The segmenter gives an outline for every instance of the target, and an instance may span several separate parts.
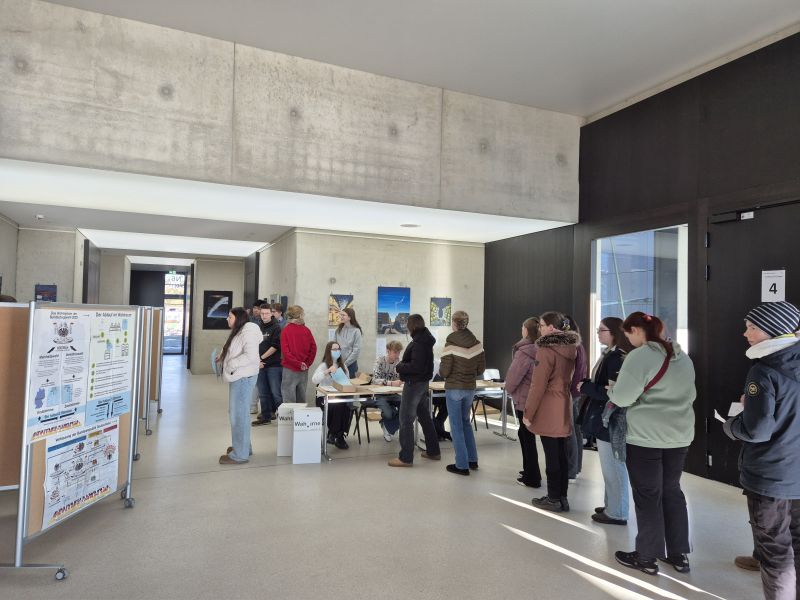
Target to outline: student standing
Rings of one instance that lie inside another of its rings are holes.
[[[470,419],[476,386],[476,380],[485,371],[485,353],[481,343],[468,328],[469,316],[465,311],[456,311],[452,317],[452,333],[447,337],[441,359],[439,372],[445,382],[445,396],[451,424],[451,433],[455,455],[455,464],[446,465],[447,472],[469,476],[471,470],[478,470],[478,454]]]
[[[281,364],[283,368],[281,391],[283,402],[306,403],[305,399],[309,367],[314,361],[317,349],[312,333],[304,324],[304,309],[299,306],[290,306],[287,311],[288,321],[281,333],[281,351],[282,357]]]
[[[271,423],[273,413],[275,413],[282,402],[281,388],[282,380],[281,353],[280,349],[281,339],[281,328],[273,317],[268,303],[262,303],[260,312],[262,324],[262,341],[259,347],[261,366],[257,383],[261,412],[258,419],[252,422],[253,427]]]
[[[800,547],[800,435],[800,343],[795,333],[800,325],[800,309],[788,302],[763,303],[746,314],[744,335],[750,345],[745,355],[754,361],[747,375],[742,401],[744,405],[743,412],[725,423],[724,430],[729,437],[743,442],[740,461],[740,482],[745,491],[757,556],[759,561],[764,595],[769,600],[789,600],[800,595],[797,567]]]
[[[328,410],[327,435],[328,443],[333,443],[338,449],[349,449],[345,437],[349,428],[351,411],[351,403],[337,403],[329,403]],[[346,375],[345,367],[340,346],[336,341],[330,341],[325,347],[323,359],[312,376],[312,382],[318,386],[333,386],[334,381],[333,376],[340,369]],[[317,405],[321,408],[323,407],[324,395],[317,393]]]
[[[663,324],[657,317],[641,312],[633,312],[623,323],[623,332],[635,348],[627,355],[615,383],[608,392],[610,402],[619,407],[627,407],[626,463],[632,488],[638,527],[635,552],[616,551],[615,558],[620,564],[653,575],[658,573],[657,559],[662,559],[683,574],[690,571],[687,555],[690,551],[688,516],[686,501],[680,486],[680,480],[689,446],[694,438],[695,371],[691,360],[677,345],[662,338]]]
[[[567,440],[568,476],[570,480],[575,480],[582,469],[583,447],[583,436],[578,418],[580,397],[580,393],[577,385],[588,376],[588,360],[586,350],[581,342],[577,347],[577,353],[575,367],[570,388],[573,411],[573,436]],[[568,330],[581,335],[577,324],[571,316],[565,314],[565,318],[568,323]]]
[[[523,412],[530,388],[535,363],[537,346],[535,344],[539,336],[539,317],[530,317],[522,325],[522,338],[513,346],[512,361],[505,379],[507,392],[512,398],[519,425],[518,434],[521,448],[523,469],[517,481],[518,484],[535,488],[541,487],[541,475],[538,459],[538,452],[536,444],[536,437],[523,423]]]
[[[286,326],[287,320],[283,314],[283,306],[279,303],[271,303],[271,310],[273,317],[281,328],[282,329]]]
[[[428,403],[428,387],[433,374],[433,349],[435,339],[425,325],[423,317],[418,314],[413,314],[408,317],[407,327],[413,341],[407,346],[402,359],[396,368],[401,380],[404,384],[400,408],[400,427],[399,436],[401,448],[399,457],[391,459],[388,464],[393,467],[412,467],[414,451],[414,420],[419,420],[425,438],[426,450],[420,456],[432,460],[440,460],[441,456],[436,431],[432,421]]]
[[[554,512],[570,511],[567,497],[568,481],[567,438],[572,435],[573,413],[570,390],[580,337],[576,332],[568,331],[569,325],[563,314],[552,311],[540,316],[539,328],[540,336],[537,341],[536,366],[533,372],[532,381],[523,416],[523,422],[531,432],[539,435],[545,455],[547,483],[547,495],[532,500],[533,506]]]
[[[252,453],[248,420],[249,400],[256,382],[260,364],[258,350],[262,337],[259,327],[250,321],[247,312],[243,307],[234,307],[226,319],[231,331],[218,360],[222,365],[223,378],[229,385],[229,410],[232,444],[224,455],[220,456],[219,463],[225,465],[246,463]]]
[[[386,355],[378,357],[374,365],[372,383],[378,385],[398,387],[403,386],[396,369],[403,346],[399,341],[393,340],[386,343]],[[385,441],[391,442],[399,427],[399,414],[400,394],[395,395],[378,395],[375,399],[375,406],[381,410],[381,418],[380,423]]]
[[[345,308],[339,313],[340,321],[336,331],[336,340],[340,347],[344,364],[346,368],[345,371],[351,379],[356,376],[358,369],[358,359],[360,354],[362,343],[362,330],[356,318],[355,312],[353,308]]]

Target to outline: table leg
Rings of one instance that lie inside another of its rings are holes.
[[[327,448],[328,424],[328,406],[329,404],[327,395],[324,398],[324,406],[323,408],[324,414],[322,432],[322,444],[323,456],[329,460],[332,460],[328,453]]]

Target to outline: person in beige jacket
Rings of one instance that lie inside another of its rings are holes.
[[[229,413],[231,428],[232,444],[219,459],[219,463],[225,465],[247,463],[252,452],[250,438],[249,407],[251,397],[257,378],[260,366],[259,345],[263,339],[259,326],[251,322],[244,307],[236,307],[231,310],[227,319],[231,332],[218,359],[222,366],[222,377],[229,385]]]

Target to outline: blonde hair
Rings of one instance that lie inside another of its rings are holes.
[[[287,318],[293,320],[300,319],[304,319],[304,310],[301,306],[297,305],[293,305],[288,307],[286,312]]]
[[[402,343],[396,340],[392,340],[392,341],[387,342],[386,347],[387,351],[393,351],[400,352],[403,348],[403,347]]]
[[[452,321],[455,325],[458,330],[462,330],[466,329],[469,322],[469,315],[464,311],[459,310],[452,314]]]

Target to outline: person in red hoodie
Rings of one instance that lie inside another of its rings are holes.
[[[287,323],[281,334],[281,350],[283,371],[281,389],[281,394],[284,402],[305,403],[309,367],[315,360],[317,347],[311,331],[304,325],[304,311],[302,307],[294,305],[287,308]]]

